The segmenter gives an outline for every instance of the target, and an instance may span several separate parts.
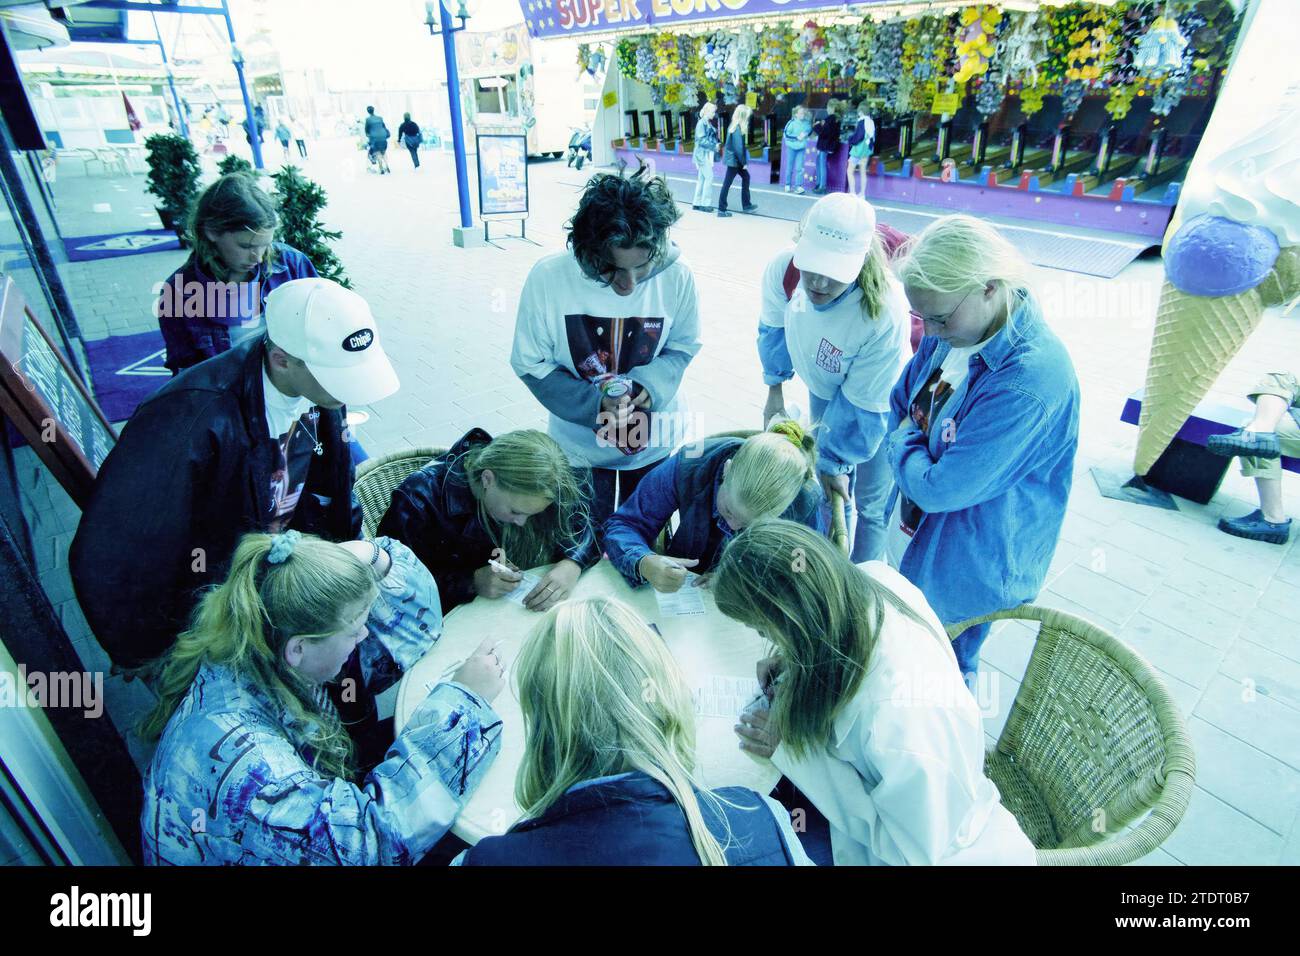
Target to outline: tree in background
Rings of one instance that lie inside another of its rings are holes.
[[[351,288],[351,284],[338,257],[329,244],[341,237],[341,231],[326,229],[317,216],[327,204],[326,194],[319,185],[303,176],[295,166],[285,166],[273,175],[280,223],[277,239],[299,250],[311,260],[320,276],[337,282],[345,288]]]
[[[219,174],[222,176],[234,173],[243,173],[254,174],[255,172],[252,163],[236,155],[232,154],[221,160],[217,165]]]

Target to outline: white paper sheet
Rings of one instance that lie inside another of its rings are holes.
[[[670,593],[655,592],[660,612],[667,616],[701,616],[705,614],[705,606],[702,592],[698,585],[701,576],[692,574],[678,591]]]
[[[758,681],[752,677],[746,678],[723,675],[706,675],[701,685],[693,688],[692,693],[696,714],[700,716],[737,718],[744,708],[753,702],[761,693]]]
[[[505,595],[506,599],[520,606],[525,606],[524,602],[526,597],[534,590],[542,579],[538,576],[530,573],[524,572],[520,583],[512,591]]]

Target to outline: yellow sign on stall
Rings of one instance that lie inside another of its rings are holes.
[[[958,111],[960,104],[960,97],[957,92],[950,93],[936,94],[933,101],[931,113],[940,115],[947,114],[954,114]]]
[[[605,93],[602,100],[603,106],[606,109],[614,107],[618,101],[617,91],[612,90]]]
[[[745,104],[752,109],[757,107],[758,101],[757,93],[753,92],[746,92]]]

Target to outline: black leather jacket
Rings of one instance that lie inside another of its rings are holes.
[[[267,530],[273,507],[271,479],[279,451],[267,428],[263,384],[263,341],[258,337],[184,371],[137,408],[101,468],[70,549],[69,565],[77,597],[94,634],[115,663],[136,666],[166,651],[186,624],[202,587],[223,582],[233,553],[242,534]],[[354,466],[341,430],[344,410],[321,410],[316,434],[325,452],[311,457],[306,481],[290,527],[336,541],[361,537],[361,510],[352,493]]]
[[[463,456],[473,446],[492,442],[490,434],[476,427],[464,435],[449,450],[412,474],[392,493],[391,504],[380,523],[377,534],[398,539],[408,546],[435,577],[444,613],[474,599],[473,573],[487,564],[496,545],[480,520],[478,503],[470,489],[464,468]],[[599,562],[601,555],[589,517],[574,532],[575,546],[556,546],[552,560],[568,559],[585,569]],[[590,495],[590,472],[577,470]]]

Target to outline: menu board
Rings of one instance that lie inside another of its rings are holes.
[[[500,219],[523,219],[528,217],[527,140],[524,134],[481,134],[476,135],[480,215],[483,220]]]
[[[39,455],[78,506],[83,506],[99,469],[115,443],[116,434],[64,355],[60,353],[11,279],[4,276],[0,304],[0,408]]]

